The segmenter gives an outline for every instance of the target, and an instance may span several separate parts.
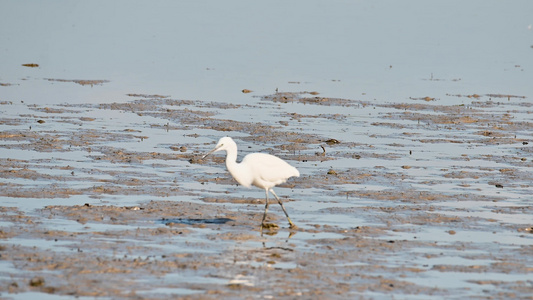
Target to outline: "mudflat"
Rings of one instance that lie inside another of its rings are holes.
[[[84,299],[102,298],[267,299],[369,299],[378,298],[463,299],[528,299],[533,293],[533,219],[532,104],[522,95],[490,94],[446,95],[446,101],[426,96],[392,103],[321,97],[317,92],[293,92],[254,97],[248,105],[194,100],[179,100],[159,95],[130,94],[132,101],[126,103],[33,105],[5,101],[0,104],[0,211],[0,291],[2,299],[21,298],[43,294]],[[284,215],[274,200],[268,215],[271,228],[261,230],[264,191],[239,187],[225,168],[223,154],[200,159],[224,135],[233,136],[239,147],[239,159],[249,152],[264,152],[279,156],[298,168],[302,174],[276,189],[298,229],[290,230]]]

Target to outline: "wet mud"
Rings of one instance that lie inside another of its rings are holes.
[[[92,87],[92,86],[97,85],[101,85],[110,81],[106,80],[95,80],[77,79],[73,80],[69,79],[59,79],[49,78],[45,78],[45,80],[53,82],[70,82],[78,84],[83,86],[88,85]]]
[[[125,103],[41,106],[5,101],[0,104],[0,161],[0,296],[7,299],[47,293],[55,296],[150,299],[231,299],[240,298],[281,299],[366,299],[383,298],[464,299],[529,299],[533,293],[533,208],[531,204],[533,108],[524,96],[491,94],[415,96],[404,102],[379,102],[321,97],[316,91],[254,96],[247,105],[193,100],[179,100],[160,95],[129,94],[133,101]],[[299,169],[301,174],[276,189],[298,229],[290,229],[279,206],[272,200],[267,220],[274,226],[261,230],[264,191],[239,187],[225,169],[223,155],[200,158],[223,135],[233,136],[239,146],[241,159],[245,153],[264,152],[277,155]],[[99,84],[104,82],[75,82],[79,84]]]

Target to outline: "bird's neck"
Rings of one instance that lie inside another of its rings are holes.
[[[238,164],[236,160],[237,160],[237,155],[236,151],[227,151],[226,158],[226,165],[228,169],[229,170],[234,169]]]
[[[226,160],[226,166],[228,170],[235,180],[240,184],[246,187],[250,187],[252,185],[253,179],[248,166],[244,165],[240,163],[237,163],[236,158],[237,160],[237,155],[236,151],[227,151]]]

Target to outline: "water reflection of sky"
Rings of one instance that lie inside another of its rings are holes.
[[[0,2],[0,83],[13,85],[0,87],[0,101],[23,101],[32,103],[124,101],[127,93],[141,93],[169,95],[175,98],[242,102],[250,100],[251,95],[240,93],[243,88],[254,90],[256,95],[269,94],[277,88],[286,91],[315,90],[325,95],[357,99],[393,101],[422,96],[445,97],[446,93],[505,93],[530,96],[532,91],[533,30],[528,28],[533,22],[533,2],[525,0],[508,2],[494,1],[299,1],[286,1],[8,1]],[[95,79],[112,81],[101,86],[83,86],[72,83],[46,81],[42,78],[69,79]],[[39,68],[21,67],[22,63],[39,63]]]

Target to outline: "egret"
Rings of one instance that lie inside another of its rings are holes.
[[[291,228],[296,228],[285,209],[283,204],[279,197],[274,192],[273,187],[282,183],[286,182],[289,177],[299,177],[300,174],[298,170],[283,160],[273,155],[261,153],[253,153],[246,155],[240,163],[237,163],[237,145],[231,137],[222,137],[218,142],[214,149],[207,153],[201,158],[204,158],[215,152],[225,150],[226,152],[226,167],[235,180],[240,184],[250,189],[252,185],[265,190],[266,200],[265,210],[262,221],[262,227],[265,227],[265,221],[269,204],[268,200],[269,192],[276,198],[287,218]]]

